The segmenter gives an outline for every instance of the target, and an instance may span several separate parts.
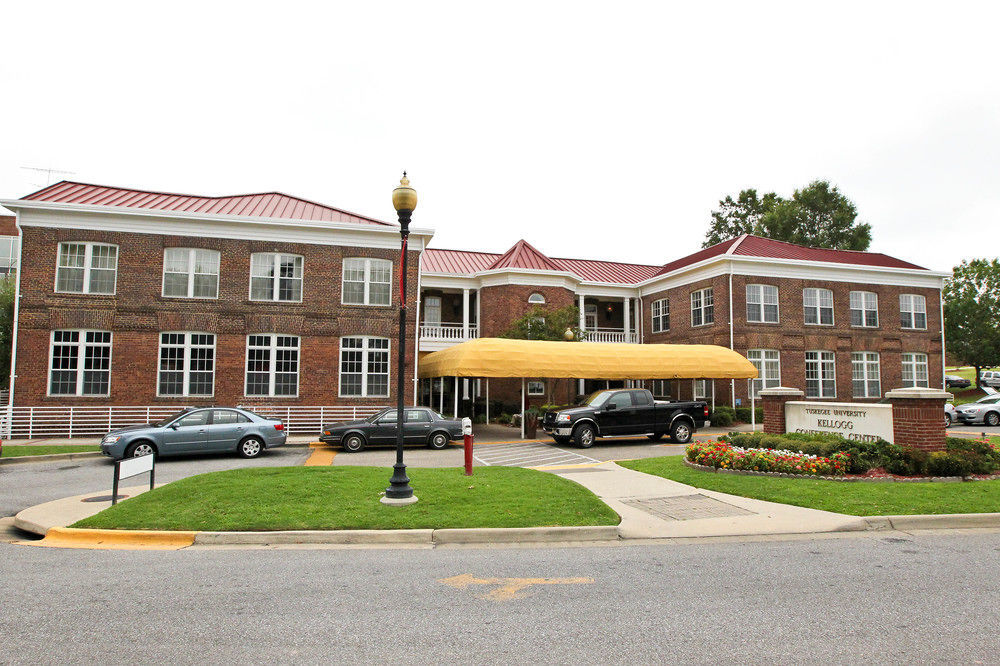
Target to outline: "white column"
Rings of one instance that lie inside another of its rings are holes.
[[[630,310],[630,298],[626,297],[623,300],[623,317],[624,339],[625,342],[630,342],[631,315]]]
[[[578,296],[579,306],[578,305],[579,313],[579,327],[581,331],[585,329],[586,322],[585,315],[585,297],[582,293]]]
[[[524,422],[525,416],[525,404],[526,382],[524,378],[522,378],[521,395],[521,420],[520,418],[521,432],[520,434],[522,441],[525,437],[525,426]]]
[[[489,379],[488,377],[485,379],[486,383],[485,389],[486,407],[486,418],[487,426],[489,423],[490,416],[489,411]],[[478,302],[478,296],[477,299]]]
[[[476,295],[476,337],[482,337],[482,331],[481,308],[481,300],[478,288],[477,290]]]
[[[438,413],[443,414],[443,406],[444,388],[444,384],[443,377],[441,377],[441,383],[439,395],[439,408]]]
[[[458,407],[459,389],[459,383],[458,378],[456,375],[454,378],[454,410],[453,414],[454,418],[457,418]]]
[[[469,326],[470,322],[469,301],[469,288],[463,288],[463,300],[462,304],[463,308],[463,339],[469,339]]]

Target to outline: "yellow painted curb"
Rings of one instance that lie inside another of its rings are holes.
[[[196,532],[192,531],[126,530],[84,529],[61,527],[52,527],[42,540],[33,542],[20,542],[26,545],[67,548],[150,550],[177,550],[190,546],[194,543]]]
[[[320,448],[318,447],[313,449],[312,453],[309,458],[305,461],[304,466],[327,466],[331,465],[334,459],[337,454],[336,450],[330,447],[326,447]]]

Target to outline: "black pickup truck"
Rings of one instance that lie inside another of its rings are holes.
[[[576,406],[547,411],[543,417],[542,424],[544,431],[552,436],[557,443],[565,444],[572,440],[579,447],[590,448],[597,437],[620,436],[646,436],[655,441],[667,434],[677,443],[688,443],[696,430],[704,425],[709,413],[708,405],[704,401],[672,402],[655,401],[647,389],[612,389],[599,391],[584,397]]]

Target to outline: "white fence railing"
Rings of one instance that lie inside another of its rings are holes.
[[[117,428],[154,422],[179,412],[182,406],[31,406],[25,407],[0,408],[0,438],[9,439],[64,437],[97,437]],[[323,425],[334,422],[364,418],[384,408],[377,406],[248,406],[244,408],[261,415],[281,419],[289,434],[318,434]]]
[[[461,340],[465,339],[464,330],[462,323],[449,323],[445,322],[438,325],[422,325],[420,328],[420,339],[441,340]],[[470,324],[468,339],[473,339],[478,337],[478,326]]]
[[[598,329],[585,329],[585,341],[605,343],[638,343],[638,332],[631,331],[627,337],[623,329],[596,328]]]

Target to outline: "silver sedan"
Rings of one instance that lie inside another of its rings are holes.
[[[986,396],[973,403],[969,403],[962,405],[957,408],[957,416],[959,421],[964,424],[983,424],[992,427],[1000,426],[1000,395],[994,395],[992,396]]]

